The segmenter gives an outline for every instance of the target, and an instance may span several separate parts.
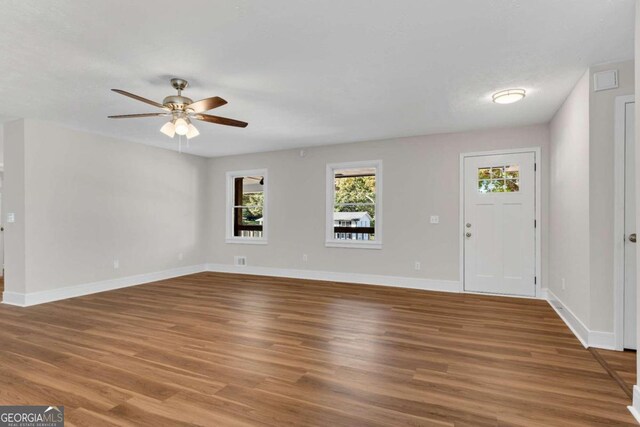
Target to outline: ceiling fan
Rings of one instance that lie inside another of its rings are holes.
[[[189,85],[185,79],[173,78],[170,84],[178,91],[178,95],[171,95],[164,98],[162,104],[125,91],[118,89],[112,89],[112,91],[159,108],[165,111],[158,113],[147,113],[109,116],[107,117],[116,119],[127,118],[170,117],[169,121],[161,127],[160,131],[169,137],[173,138],[175,134],[183,135],[190,139],[199,135],[199,132],[191,122],[192,119],[224,125],[245,128],[249,123],[218,116],[203,114],[205,112],[221,106],[227,104],[227,101],[219,97],[213,97],[207,98],[194,102],[190,98],[182,96],[182,91]]]

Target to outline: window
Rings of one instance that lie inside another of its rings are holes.
[[[508,165],[506,166],[495,166],[479,168],[478,171],[478,191],[481,193],[497,193],[520,192],[519,169],[519,165]]]
[[[232,172],[227,172],[227,216],[226,239],[227,243],[244,243],[267,244],[267,173],[265,169],[248,171]]]
[[[355,247],[380,249],[382,241],[382,215],[381,206],[382,184],[382,161],[377,161],[334,164],[327,165],[327,207],[326,246],[337,247]]]

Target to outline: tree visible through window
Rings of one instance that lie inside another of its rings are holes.
[[[343,240],[375,240],[376,198],[376,168],[355,168],[351,169],[334,169],[334,207],[333,211],[334,231],[334,239]]]
[[[238,237],[242,237],[259,238],[263,237],[264,207],[264,176],[243,176],[241,177],[234,177],[233,236]]]

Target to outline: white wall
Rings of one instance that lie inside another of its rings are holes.
[[[613,259],[614,233],[614,168],[615,100],[617,96],[630,95],[634,94],[634,60],[607,64],[591,67],[589,82],[591,86],[589,102],[589,231],[591,240],[590,249],[590,308],[589,329],[596,331],[613,331],[614,307],[614,264]],[[617,68],[620,86],[616,89],[594,92],[593,87],[593,73]]]
[[[1,167],[4,161],[4,127],[2,123],[0,123],[0,165]]]
[[[550,215],[549,289],[562,300],[564,304],[584,322],[588,323],[590,298],[589,277],[590,250],[589,245],[589,74],[587,70],[550,123]],[[561,287],[564,278],[565,288]]]
[[[636,384],[633,389],[633,403],[632,412],[639,423],[640,421],[640,385],[640,350],[637,354],[636,373]],[[636,0],[636,7],[635,34],[635,61],[640,64],[640,0]],[[636,224],[640,224],[640,173],[636,173]],[[636,330],[637,334],[637,342],[640,342],[640,292],[636,292],[637,299],[636,304],[637,326]],[[640,108],[635,109],[636,115],[635,119],[636,127],[635,135],[636,141],[636,147],[640,147],[640,132],[638,129],[640,122]],[[640,99],[638,92],[638,88],[640,88],[640,67],[636,67],[634,72],[635,76],[635,85],[636,99]],[[640,171],[640,150],[636,149],[636,171]],[[640,266],[640,251],[637,251],[637,265]],[[640,290],[640,274],[636,277],[638,281],[637,286]]]
[[[205,261],[206,218],[204,218],[207,180],[207,159],[72,130],[41,121],[21,120],[5,124],[6,190],[4,212],[16,212],[16,224],[6,224],[7,292],[31,293],[140,274],[152,273],[179,267],[200,264]],[[113,259],[119,259],[120,269],[114,269]],[[183,253],[184,259],[178,260],[178,253]]]
[[[634,90],[634,60],[591,67],[582,77],[550,123],[551,164],[550,179],[550,277],[549,288],[583,325],[588,331],[596,333],[602,332],[613,341],[614,298],[613,274],[614,212],[614,129],[615,97],[632,94]],[[619,74],[619,85],[617,89],[595,92],[593,88],[593,75],[598,71],[617,69]],[[565,288],[561,287],[564,278]]]
[[[247,255],[249,266],[327,271],[333,272],[386,275],[439,280],[459,281],[459,154],[465,152],[538,146],[542,148],[541,170],[542,176],[544,213],[541,225],[545,230],[548,218],[546,211],[548,188],[548,127],[543,125],[464,133],[436,135],[318,147],[306,149],[306,157],[300,157],[298,149],[210,159],[210,212],[208,216],[212,224],[208,255],[210,263],[231,265],[235,255]],[[333,248],[325,248],[325,168],[327,163],[379,159],[383,160],[383,209],[384,213],[383,250]],[[267,168],[269,175],[269,242],[266,246],[225,243],[225,172],[257,168]],[[440,224],[429,224],[429,215],[440,215]],[[543,257],[547,252],[546,234],[543,238]],[[421,262],[421,271],[414,270],[414,261]],[[308,263],[303,263],[302,254],[308,254]]]
[[[4,232],[5,258],[5,289],[24,294],[26,288],[25,269],[25,224],[24,220],[25,210],[25,190],[24,125],[23,121],[12,121],[4,124],[3,128],[4,148],[3,152],[4,157],[11,160],[5,167],[3,195],[3,215],[9,212],[15,213],[16,221],[12,224],[6,224]]]

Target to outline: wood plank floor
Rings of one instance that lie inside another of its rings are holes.
[[[547,303],[542,301],[234,275],[204,273],[28,308],[0,306],[0,404],[64,404],[68,426],[171,426],[196,425],[217,426],[282,425],[319,426],[567,426],[636,425],[625,407],[630,403],[626,395],[588,351],[583,348]]]
[[[629,350],[621,351],[616,351],[600,349],[589,349],[593,352],[597,353],[601,363],[605,365],[605,369],[609,372],[609,375],[613,377],[625,391],[628,396],[632,396],[633,387],[636,383],[636,371],[637,355],[636,351]]]

